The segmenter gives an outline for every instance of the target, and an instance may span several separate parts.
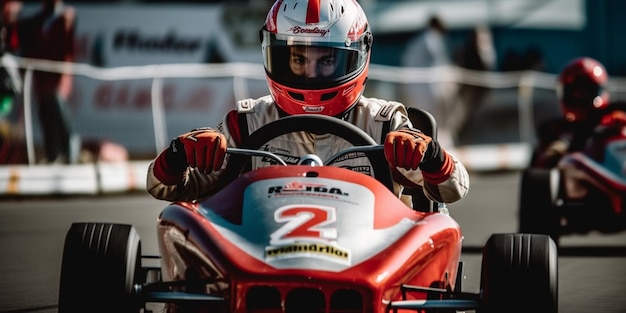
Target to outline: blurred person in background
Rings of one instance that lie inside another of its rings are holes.
[[[75,11],[73,7],[66,4],[61,0],[47,0],[41,1],[41,6],[37,12],[26,16],[22,13],[22,2],[7,0],[3,0],[3,19],[6,23],[7,28],[6,49],[19,57],[57,61],[72,62],[74,57]],[[72,91],[72,73],[58,73],[35,71],[33,77],[33,93],[38,107],[37,111],[43,134],[46,163],[77,163],[80,150],[80,139],[72,130],[67,101]]]
[[[440,17],[435,14],[429,17],[426,27],[413,38],[408,44],[403,55],[402,64],[409,67],[433,67],[451,64],[448,48],[446,40],[447,34],[447,30],[443,22]]]
[[[225,183],[223,175],[229,159],[225,148],[240,146],[247,136],[266,124],[286,116],[304,114],[316,114],[330,116],[347,121],[364,130],[376,141],[384,145],[385,157],[394,175],[394,190],[400,198],[404,186],[424,188],[429,198],[436,201],[448,203],[457,201],[467,194],[469,186],[468,174],[464,166],[434,139],[413,128],[405,108],[401,103],[362,96],[367,78],[372,42],[372,36],[366,16],[355,0],[310,1],[282,0],[273,5],[260,32],[262,52],[270,94],[261,98],[238,101],[236,109],[227,113],[217,127],[197,129],[174,138],[169,147],[150,163],[147,178],[147,190],[154,198],[171,201],[189,201],[211,196]],[[267,151],[277,151],[288,160],[299,160],[304,154],[318,154],[323,160],[352,145],[345,140],[325,133],[321,128],[319,133],[302,132],[292,133],[270,141],[262,147]],[[336,162],[335,166],[357,169],[367,175],[374,172],[366,158],[361,155]],[[271,165],[268,160],[254,157],[252,169]]]
[[[6,52],[6,42],[7,30],[4,21],[0,21],[0,61],[2,65],[0,69],[0,164],[16,164],[23,163],[26,159],[25,146],[15,138],[14,129],[12,118],[14,114],[15,98],[21,91],[21,80],[19,72],[16,67],[12,67],[16,62],[14,58],[10,53]]]
[[[470,36],[461,49],[457,52],[456,61],[457,65],[468,70],[479,72],[495,71],[497,67],[497,58],[490,28],[486,25],[479,25],[473,28]],[[455,104],[446,111],[446,124],[453,136],[458,139],[460,133],[466,130],[473,116],[483,104],[490,89],[481,84],[469,84],[461,81],[459,85],[458,95]]]
[[[452,101],[457,88],[455,83],[450,83],[443,80],[443,74],[438,71],[452,64],[448,47],[447,38],[447,30],[443,21],[438,15],[434,14],[429,17],[426,27],[415,35],[408,43],[402,57],[401,66],[408,67],[426,69],[432,70],[426,80],[426,82],[414,84],[403,84],[405,97],[407,97],[407,105],[424,109],[432,113],[435,118],[440,121],[445,122],[448,108]],[[442,135],[447,133],[447,129],[443,129]],[[441,123],[446,127],[447,123]]]
[[[546,70],[546,64],[541,49],[535,45],[530,45],[521,53],[508,48],[504,53],[501,63],[500,69],[505,72],[512,71],[523,71],[527,70],[545,72]]]
[[[540,125],[537,132],[539,141],[531,159],[531,166],[542,168],[551,168],[556,166],[564,154],[575,151],[581,151],[587,148],[589,140],[599,128],[609,128],[621,125],[626,125],[626,106],[620,102],[611,103],[608,87],[609,76],[603,64],[591,57],[580,57],[572,60],[563,68],[558,77],[557,95],[562,114],[562,117],[545,121]],[[596,154],[603,151],[595,151]]]

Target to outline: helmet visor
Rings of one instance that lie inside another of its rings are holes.
[[[367,60],[366,48],[357,42],[350,45],[344,43],[340,45],[330,42],[310,42],[302,41],[302,38],[298,38],[299,42],[295,42],[292,37],[285,40],[277,40],[274,35],[264,32],[266,36],[264,39],[263,50],[265,68],[269,76],[276,81],[287,86],[305,89],[312,89],[329,88],[340,84],[358,74],[365,65]]]
[[[563,97],[562,102],[568,107],[573,109],[578,108],[593,108],[595,98],[599,96],[603,91],[603,87],[595,83],[588,80],[577,80],[572,83],[564,85],[563,90]]]

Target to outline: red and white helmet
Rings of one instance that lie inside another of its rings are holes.
[[[372,37],[367,19],[357,0],[277,0],[270,10],[260,34],[267,81],[273,99],[280,109],[290,115],[301,114],[319,114],[334,116],[342,114],[356,104],[363,92],[367,77],[372,41]]]
[[[609,104],[609,93],[606,87],[608,80],[608,75],[604,66],[598,61],[592,58],[586,57],[581,57],[573,60],[565,66],[559,75],[557,93],[562,112],[566,120],[572,122],[577,122],[585,120],[594,114],[594,111],[604,110]]]

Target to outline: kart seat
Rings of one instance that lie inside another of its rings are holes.
[[[437,124],[436,120],[432,114],[424,109],[412,107],[407,107],[408,112],[408,116],[414,127],[420,130],[425,134],[435,139],[437,138]],[[431,200],[426,197],[421,187],[419,188],[405,188],[402,194],[411,196],[414,210],[429,212],[436,212],[438,209],[438,203]]]

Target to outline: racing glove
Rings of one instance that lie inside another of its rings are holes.
[[[226,152],[227,142],[223,134],[214,129],[208,128],[199,128],[187,133],[180,135],[172,140],[169,147],[161,153],[155,162],[154,171],[155,176],[162,182],[167,185],[173,185],[177,184],[183,180],[185,170],[189,167],[196,168],[200,171],[207,174],[220,169],[223,163]]]
[[[419,167],[422,172],[424,179],[431,183],[438,184],[448,179],[454,169],[454,164],[451,158],[441,147],[438,142],[418,130],[412,129],[401,129],[388,133],[385,139],[384,148],[385,157],[392,168],[398,167],[407,170],[415,170]]]
[[[600,125],[606,127],[615,127],[615,128],[619,127],[626,126],[626,112],[622,111],[614,111],[604,116],[603,116],[600,122]]]

